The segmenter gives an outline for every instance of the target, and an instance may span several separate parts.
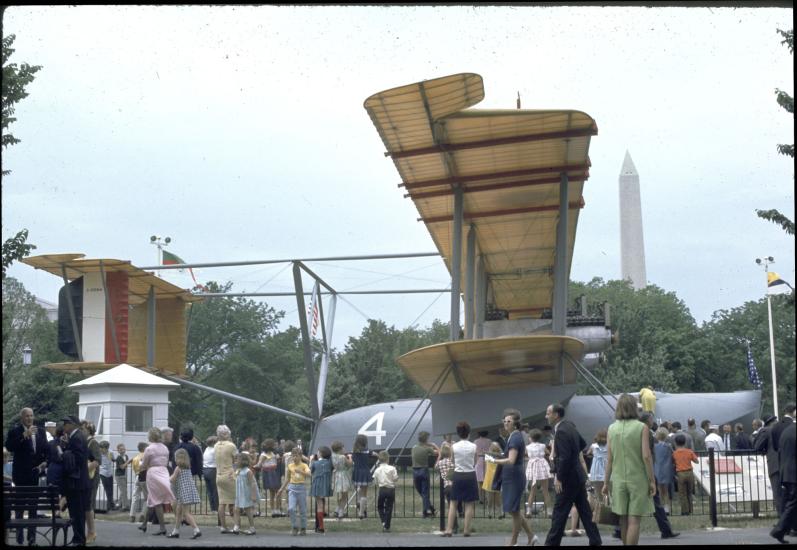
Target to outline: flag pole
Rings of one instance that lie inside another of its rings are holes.
[[[757,258],[756,262],[760,267],[763,263],[764,270],[767,274],[767,291],[768,319],[770,346],[770,352],[772,376],[772,381],[773,403],[774,408],[773,415],[778,416],[778,407],[777,390],[776,373],[775,356],[774,337],[771,304],[771,297],[769,285],[769,263],[775,263],[773,256],[765,256],[762,258]]]
[[[773,413],[776,417],[778,414],[778,406],[777,387],[776,376],[775,355],[774,338],[771,305],[771,297],[768,292],[767,296],[768,310],[769,333],[770,343],[771,366],[772,372],[772,380],[773,402],[774,409]]]

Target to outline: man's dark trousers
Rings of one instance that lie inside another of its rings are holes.
[[[667,516],[666,512],[661,504],[658,490],[653,498],[654,508],[654,516],[660,531],[663,536],[668,537],[673,533],[672,527]]]
[[[588,537],[590,545],[601,545],[601,538],[597,527],[592,520],[592,511],[588,501],[586,487],[579,483],[574,486],[562,484],[562,492],[557,494],[552,514],[551,527],[545,542],[545,546],[560,546],[571,508],[575,504],[577,510]]]
[[[423,506],[423,516],[426,517],[433,509],[430,499],[430,485],[428,468],[413,468],[413,479],[415,490],[419,493],[422,498]]]
[[[73,532],[73,537],[71,542],[80,545],[85,545],[86,541],[85,528],[86,502],[90,497],[90,490],[81,490],[71,489],[65,491],[65,495]]]

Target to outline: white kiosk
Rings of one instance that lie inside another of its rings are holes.
[[[96,439],[109,441],[113,453],[119,443],[124,443],[129,453],[136,454],[137,444],[141,441],[147,441],[147,432],[152,426],[163,427],[168,426],[169,391],[177,389],[179,384],[169,381],[126,364],[122,364],[113,368],[68,386],[79,393],[79,418],[91,420],[97,428]]]
[[[147,431],[153,426],[164,427],[168,426],[169,391],[179,388],[179,384],[169,381],[126,364],[122,364],[69,386],[78,393],[79,418],[90,420],[96,427],[96,440],[109,442],[112,453],[116,454],[116,446],[123,442],[131,459],[137,453],[137,444],[142,441],[147,442]],[[128,495],[132,494],[132,474],[128,470]],[[106,500],[101,487],[97,494],[100,501]]]

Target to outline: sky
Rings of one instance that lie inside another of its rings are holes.
[[[3,35],[16,34],[11,62],[42,65],[9,130],[22,142],[3,151],[2,207],[2,239],[27,227],[36,254],[83,253],[89,258],[118,258],[146,267],[158,263],[150,235],[172,238],[168,250],[191,263],[432,252],[435,248],[412,203],[397,186],[401,180],[362,104],[368,96],[393,87],[462,72],[481,74],[486,98],[474,108],[514,108],[518,92],[524,109],[580,109],[596,119],[599,132],[590,143],[591,168],[578,225],[571,280],[620,279],[619,174],[627,150],[639,172],[648,280],[682,299],[699,325],[716,313],[765,296],[766,276],[754,259],[773,255],[772,269],[794,285],[794,238],[755,215],[755,209],[776,208],[794,220],[794,161],[777,153],[778,143],[793,143],[793,118],[776,104],[775,88],[794,94],[793,60],[776,29],[792,29],[793,9],[479,6],[247,7],[39,6],[8,8],[3,14]],[[307,264],[337,290],[444,289],[451,280],[440,258],[316,263]],[[450,297],[438,294],[347,297],[337,307],[332,346],[342,349],[349,337],[358,336],[370,316],[400,328],[449,319]],[[198,280],[232,281],[237,292],[293,292],[292,272],[287,264],[194,270]],[[18,263],[8,271],[41,299],[56,303],[60,279]],[[283,326],[299,324],[295,298],[265,299],[286,314]],[[188,273],[164,271],[166,279],[186,288],[193,285]]]

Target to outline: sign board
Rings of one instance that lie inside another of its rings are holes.
[[[725,456],[721,453],[715,453],[715,487],[718,503],[729,502],[748,502],[772,500],[772,490],[768,475],[766,457],[762,455],[736,456]],[[706,493],[710,493],[710,481],[709,460],[707,456],[699,456],[697,464],[692,463],[694,475],[704,489]]]

